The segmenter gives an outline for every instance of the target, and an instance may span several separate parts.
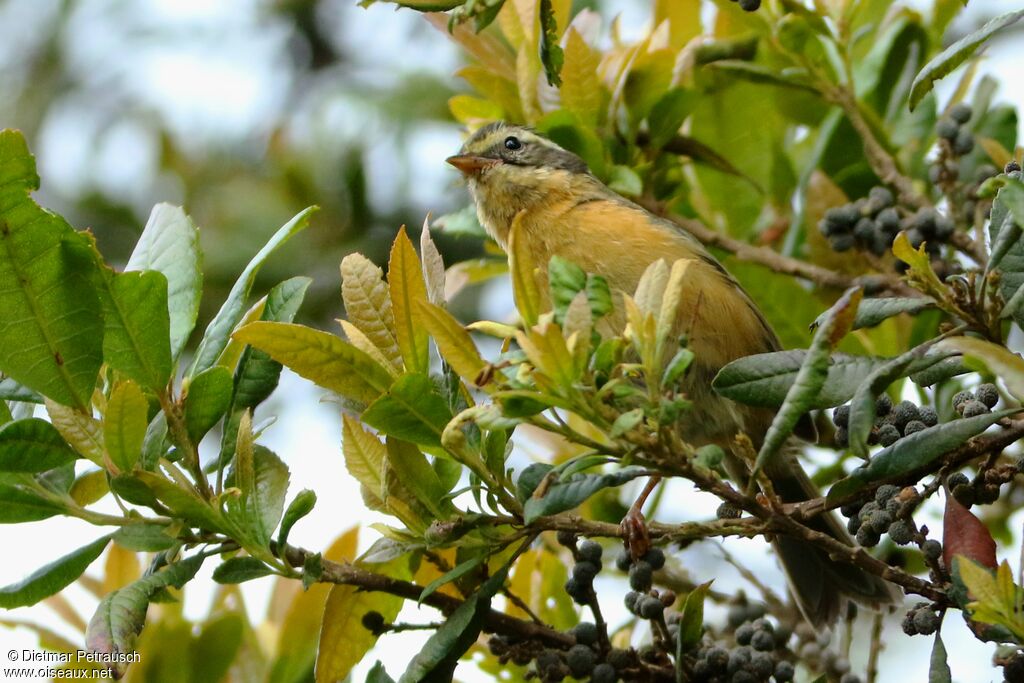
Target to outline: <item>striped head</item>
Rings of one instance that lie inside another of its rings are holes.
[[[466,179],[482,224],[502,244],[514,216],[521,211],[529,211],[571,195],[581,179],[593,180],[585,163],[580,157],[527,128],[496,122],[479,129],[463,145],[459,154],[448,158],[447,162],[458,169]]]

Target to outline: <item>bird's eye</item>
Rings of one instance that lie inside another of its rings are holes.
[[[504,145],[506,149],[514,151],[521,149],[522,145],[521,141],[517,137],[513,136],[508,136],[504,141]]]

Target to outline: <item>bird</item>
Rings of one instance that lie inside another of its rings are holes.
[[[780,350],[780,341],[760,310],[743,288],[699,241],[679,225],[653,213],[614,192],[590,172],[586,163],[577,155],[527,127],[499,121],[485,125],[468,137],[457,154],[445,159],[465,177],[480,222],[491,238],[506,250],[513,221],[517,221],[517,242],[524,242],[535,264],[547,264],[553,255],[561,257],[589,272],[605,278],[613,292],[632,294],[646,268],[661,258],[670,264],[681,258],[689,261],[674,333],[685,336],[694,358],[682,385],[693,407],[681,418],[680,431],[686,441],[696,447],[708,444],[720,445],[727,453],[726,466],[732,479],[744,482],[750,471],[732,451],[738,433],[745,433],[759,449],[775,413],[769,409],[744,406],[715,394],[711,383],[720,368],[741,357]],[[899,599],[894,585],[856,566],[831,559],[826,552],[802,539],[776,535],[773,544],[800,612],[817,627],[832,625],[850,601],[878,609]],[[789,447],[764,468],[776,493],[786,503],[800,502],[820,495],[796,457],[797,448]],[[812,519],[810,526],[852,546],[852,538],[832,512]],[[616,323],[624,328],[624,315]],[[537,274],[545,280],[544,267]]]

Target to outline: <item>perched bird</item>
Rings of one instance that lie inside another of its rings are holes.
[[[633,293],[644,270],[656,260],[690,259],[674,333],[686,336],[695,358],[683,385],[692,404],[680,427],[683,435],[692,445],[717,444],[728,453],[738,432],[745,432],[758,448],[773,418],[772,411],[739,405],[715,394],[710,382],[724,365],[737,358],[781,349],[779,341],[767,321],[741,286],[695,238],[674,223],[653,214],[615,193],[590,173],[582,158],[528,129],[499,122],[482,127],[467,140],[458,154],[446,160],[465,176],[483,227],[504,248],[514,219],[519,215],[519,235],[532,251],[534,262],[545,265],[555,254],[607,279],[613,291]],[[823,550],[798,539],[779,536],[773,541],[798,605],[805,617],[817,626],[833,623],[848,599],[876,607],[896,600],[894,586],[849,564],[832,561]],[[776,492],[786,502],[798,502],[819,495],[790,448],[765,469]],[[817,517],[812,526],[849,544],[853,544],[845,529],[832,514]],[[732,455],[727,463],[731,477],[743,482],[749,476],[741,460]]]

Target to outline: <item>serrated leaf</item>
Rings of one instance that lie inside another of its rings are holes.
[[[402,367],[401,353],[398,346],[388,285],[384,281],[382,270],[361,254],[355,253],[345,257],[341,262],[342,294],[348,320],[362,331],[384,355],[395,368]]]
[[[387,392],[371,404],[362,414],[361,418],[365,423],[386,434],[412,443],[433,447],[441,447],[441,434],[453,416],[448,403],[428,376],[421,374],[406,374],[398,379]]]
[[[180,355],[195,325],[202,291],[201,252],[199,245],[199,232],[195,225],[180,207],[162,203],[155,205],[125,269],[127,271],[156,271],[163,274],[167,282],[167,304],[169,316],[169,339],[171,356],[175,359]]]
[[[33,605],[50,596],[58,593],[76,580],[103,551],[111,539],[109,535],[101,538],[66,555],[40,568],[24,579],[16,583],[0,588],[0,607],[7,609]]]
[[[440,354],[458,375],[469,382],[473,382],[487,364],[481,356],[471,337],[464,327],[447,311],[439,306],[428,303],[419,304],[421,322],[434,340]]]
[[[935,82],[948,74],[973,55],[976,50],[994,33],[1014,23],[1024,15],[1024,9],[1004,14],[989,21],[981,28],[958,40],[933,58],[919,71],[912,84],[909,97],[909,107],[911,112],[933,88]]]
[[[214,366],[227,344],[233,330],[240,321],[245,311],[246,301],[260,268],[273,253],[293,236],[307,227],[311,216],[319,208],[314,206],[303,210],[277,231],[247,265],[233,286],[221,308],[210,322],[196,351],[195,356],[185,375],[191,378]]]
[[[980,603],[994,606],[999,603],[999,591],[993,570],[984,566],[965,556],[956,556],[959,577],[968,589],[973,600]]]
[[[445,268],[443,259],[430,234],[429,217],[422,224],[420,239],[420,249],[423,275],[429,302],[438,306],[443,306],[445,302],[445,291],[446,285]]]
[[[237,584],[271,575],[273,571],[262,562],[254,557],[234,557],[226,560],[213,571],[212,579],[216,582],[222,584]]]
[[[854,470],[850,475],[836,483],[829,491],[828,498],[833,500],[851,494],[870,483],[891,479],[925,466],[983,432],[1000,419],[1017,411],[1012,409],[939,424],[914,433],[901,439],[894,444],[876,453],[868,463]]]
[[[133,381],[124,381],[115,386],[108,401],[103,423],[104,431],[104,444],[111,460],[121,472],[130,472],[139,460],[145,435],[148,427],[147,416],[149,405],[141,389]]]
[[[227,499],[227,516],[238,524],[244,532],[258,544],[262,546],[267,546],[282,516],[290,475],[288,467],[270,450],[260,445],[253,445],[253,468],[251,490],[243,492],[242,497]],[[239,472],[232,468],[228,475],[226,483],[229,487],[241,482],[238,477]]]
[[[370,403],[391,386],[391,375],[369,356],[337,336],[296,324],[259,321],[249,324],[233,333],[236,338],[265,352],[272,358],[302,376],[325,388],[357,401]]]
[[[78,456],[67,444],[56,429],[49,422],[36,418],[29,418],[7,423],[0,428],[0,472],[16,472],[37,473],[46,471],[75,461]]]
[[[22,384],[62,404],[88,410],[102,360],[103,320],[98,296],[92,281],[97,266],[89,239],[73,230],[61,217],[38,206],[29,195],[40,186],[34,160],[20,131],[0,130],[0,339],[0,371]]]
[[[286,544],[292,527],[300,520],[312,511],[317,501],[317,497],[314,491],[308,489],[304,489],[299,492],[288,506],[282,519],[277,539],[278,548],[283,548]]]
[[[627,467],[616,471],[603,474],[581,474],[573,475],[566,480],[553,483],[540,498],[535,493],[524,505],[525,521],[528,525],[540,517],[554,514],[575,508],[598,491],[605,488],[619,486],[633,479],[648,473],[647,469],[640,467]]]
[[[203,437],[227,412],[231,400],[233,385],[231,372],[223,366],[215,365],[194,376],[188,387],[184,403],[184,414],[186,427],[189,437],[194,444],[199,444]]]
[[[1008,350],[1004,347],[981,339],[965,337],[956,337],[941,341],[938,347],[958,351],[966,357],[978,360],[995,376],[1004,382],[1012,395],[1019,400],[1024,400],[1024,359]]]
[[[427,293],[420,263],[414,248],[403,227],[396,237],[391,250],[388,269],[388,280],[396,339],[407,371],[414,372],[427,372],[429,368],[429,335],[419,319],[418,307],[421,302],[428,302]]]

